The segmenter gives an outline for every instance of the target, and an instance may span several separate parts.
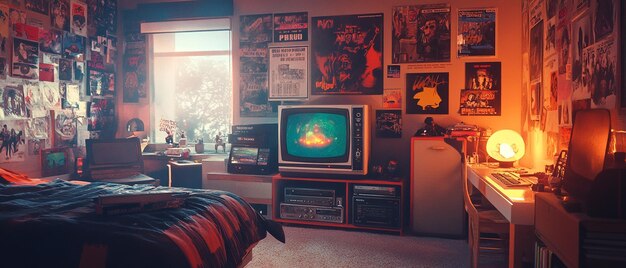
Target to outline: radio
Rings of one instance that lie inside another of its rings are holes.
[[[310,221],[330,222],[335,223],[343,223],[343,207],[328,207],[305,205],[294,204],[280,203],[280,218],[285,219],[292,219]]]
[[[295,187],[284,187],[284,203],[307,205],[331,207],[335,205],[335,190],[327,189],[300,188]]]
[[[382,197],[399,198],[400,194],[400,188],[397,186],[393,186],[371,185],[354,185],[353,192],[353,196],[369,196]]]
[[[353,213],[353,219],[354,225],[376,227],[399,228],[401,219],[400,216],[400,200],[397,198],[385,198],[373,197],[353,196],[353,201],[352,205]]]

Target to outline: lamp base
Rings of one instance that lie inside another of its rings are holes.
[[[499,168],[513,168],[514,164],[514,160],[513,162],[508,162],[498,161],[499,163]]]

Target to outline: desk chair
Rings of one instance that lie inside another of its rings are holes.
[[[479,195],[477,196],[470,193],[471,186],[468,181],[467,176],[463,176],[464,207],[468,215],[468,244],[470,251],[470,260],[472,268],[479,267],[487,267],[491,266],[495,267],[506,266],[508,258],[508,249],[509,223],[505,217],[483,198]],[[489,253],[493,259],[479,258],[482,253]],[[487,261],[496,260],[503,261],[502,263],[498,262],[481,263],[480,260]]]
[[[159,185],[159,180],[153,178],[143,174],[144,168],[142,152],[140,142],[137,137],[122,139],[86,139],[86,155],[85,170],[86,180],[94,182],[98,181],[125,184],[129,185],[138,184],[146,184]]]

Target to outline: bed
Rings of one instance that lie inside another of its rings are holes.
[[[132,186],[102,182],[86,183],[57,180],[50,181],[22,178],[7,180],[12,175],[5,170],[0,169],[0,202],[0,259],[3,267],[237,267],[243,267],[250,258],[252,248],[269,233],[284,243],[284,234],[281,226],[264,218],[254,211],[250,205],[236,195],[226,191],[175,188],[147,185],[136,185]],[[95,213],[94,199],[102,195],[142,193],[174,189],[183,191],[188,194],[181,207],[106,216]]]

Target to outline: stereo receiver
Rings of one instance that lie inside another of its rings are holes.
[[[343,223],[344,218],[344,214],[343,207],[327,207],[307,205],[292,204],[284,203],[280,203],[280,218],[285,219],[291,219],[309,221],[329,222],[336,223]]]

